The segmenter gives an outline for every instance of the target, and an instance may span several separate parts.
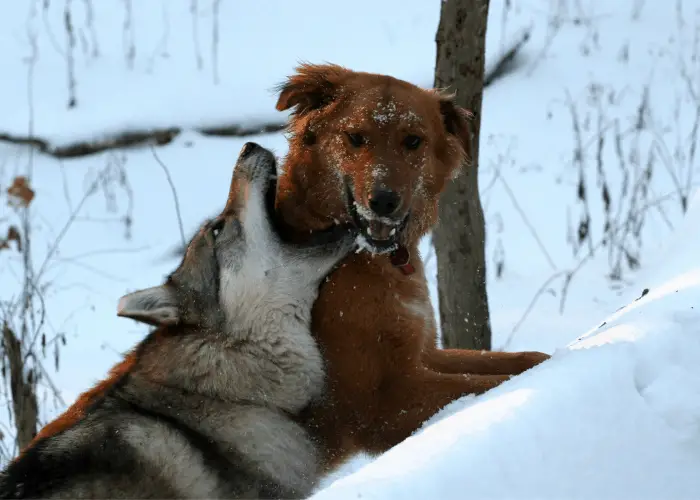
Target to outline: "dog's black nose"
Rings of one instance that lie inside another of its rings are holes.
[[[379,216],[390,216],[399,208],[401,200],[399,194],[390,190],[377,189],[372,192],[369,201],[370,209]]]
[[[243,145],[243,146],[240,152],[239,157],[242,159],[249,156],[262,147],[257,144],[258,143],[252,142],[248,142]]]

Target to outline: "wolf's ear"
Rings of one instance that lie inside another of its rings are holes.
[[[117,308],[117,315],[155,326],[171,325],[178,324],[180,317],[175,290],[169,285],[165,284],[160,286],[153,287],[137,291],[123,296],[119,301]]]
[[[454,102],[453,96],[448,96],[442,95],[439,100],[440,111],[442,115],[445,128],[448,134],[455,136],[459,141],[464,153],[466,163],[471,164],[474,160],[473,153],[474,151],[472,139],[472,128],[469,123],[474,117],[473,113],[461,107]]]
[[[278,86],[279,97],[276,106],[277,111],[282,111],[294,107],[294,114],[302,115],[312,110],[321,108],[334,100],[338,87],[350,70],[340,66],[331,64],[321,65],[303,64],[296,68],[296,73],[288,78],[287,81]]]

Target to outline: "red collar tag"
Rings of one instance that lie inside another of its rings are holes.
[[[410,262],[410,254],[406,247],[400,246],[390,254],[390,258],[392,265],[399,268],[404,275],[409,275],[415,273],[415,268]]]

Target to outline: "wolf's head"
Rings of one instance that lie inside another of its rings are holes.
[[[185,325],[221,331],[248,330],[261,321],[269,324],[269,314],[295,313],[299,305],[310,307],[317,294],[319,282],[352,247],[355,236],[346,228],[335,228],[330,232],[318,235],[318,239],[303,246],[283,242],[274,215],[274,201],[276,189],[276,163],[273,153],[250,141],[242,147],[232,179],[228,200],[222,213],[214,219],[205,223],[189,243],[179,266],[162,285],[130,293],[120,298],[117,315],[156,326],[169,325]]]

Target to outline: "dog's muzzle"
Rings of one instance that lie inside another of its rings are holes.
[[[368,209],[356,201],[349,181],[346,181],[346,198],[350,215],[359,232],[359,242],[361,246],[373,253],[380,254],[392,252],[398,248],[400,236],[408,220],[409,212],[398,217],[394,216],[399,201],[396,195],[383,193],[378,196],[374,192]],[[392,214],[390,216],[381,214]]]

